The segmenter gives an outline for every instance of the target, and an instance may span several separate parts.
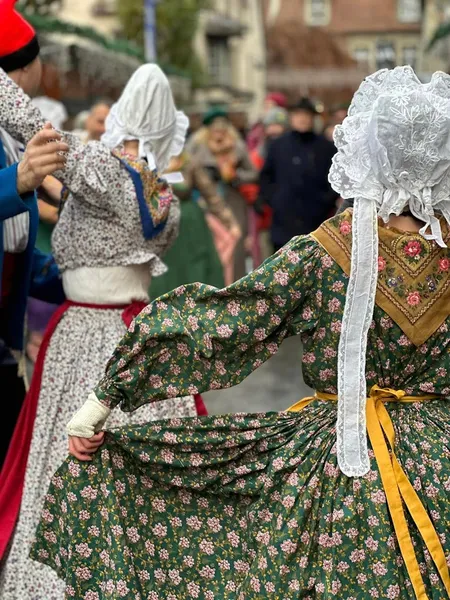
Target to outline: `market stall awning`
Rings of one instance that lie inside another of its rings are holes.
[[[140,60],[131,56],[112,51],[90,40],[75,35],[56,33],[44,33],[39,35],[41,47],[41,57],[44,63],[53,64],[61,75],[77,70],[80,74],[81,78],[87,81],[94,80],[98,83],[109,83],[113,81],[118,86],[123,86],[137,67],[141,64]]]

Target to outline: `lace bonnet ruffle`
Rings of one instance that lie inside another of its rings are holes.
[[[400,215],[406,208],[425,224],[420,232],[423,237],[445,247],[438,216],[443,215],[450,223],[450,76],[443,73],[435,73],[430,83],[422,84],[410,67],[399,67],[393,70],[382,70],[367,78],[354,96],[347,119],[335,130],[335,141],[338,151],[334,158],[329,178],[332,188],[345,199],[354,199],[351,269],[345,305],[338,359],[338,399],[337,448],[339,466],[347,476],[362,476],[370,470],[366,429],[366,352],[368,331],[373,317],[378,271],[378,216],[387,222],[391,215]]]

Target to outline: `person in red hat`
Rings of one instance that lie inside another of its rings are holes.
[[[0,466],[4,459],[25,394],[25,388],[20,367],[23,348],[25,312],[28,296],[60,303],[64,297],[57,267],[51,259],[34,248],[38,223],[38,209],[34,190],[42,184],[45,177],[64,165],[64,157],[59,153],[66,150],[67,146],[59,141],[60,136],[48,125],[35,136],[24,149],[4,130],[0,128],[0,386],[8,391],[8,413],[3,415],[0,442]],[[14,8],[14,0],[0,0],[0,68],[7,72],[12,79],[29,94],[34,94],[39,87],[42,69],[39,57],[39,45],[34,30]]]
[[[272,92],[266,95],[264,102],[263,113],[261,117],[251,128],[247,136],[247,145],[250,152],[256,150],[261,144],[264,141],[265,133],[264,119],[271,110],[275,108],[280,108],[287,109],[287,98],[282,92]]]

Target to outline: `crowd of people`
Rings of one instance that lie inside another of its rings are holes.
[[[409,67],[376,73],[363,82],[351,106],[335,106],[324,123],[310,98],[289,102],[279,91],[267,95],[261,118],[242,136],[225,107],[214,106],[204,114],[202,128],[190,133],[188,117],[176,108],[168,79],[156,64],[144,64],[134,72],[116,103],[103,98],[77,119],[73,131],[64,130],[64,113],[51,102],[31,100],[41,85],[39,46],[33,27],[11,7],[0,13],[0,382],[6,402],[0,459],[0,598],[42,600],[121,598],[139,600],[319,598],[437,600],[450,596],[450,506],[450,431],[449,427],[450,365],[450,163],[448,152],[450,77],[438,73],[424,86]],[[236,385],[276,353],[285,337],[302,335],[304,379],[316,394],[279,413],[208,416],[201,393]],[[26,357],[34,369],[28,386]]]

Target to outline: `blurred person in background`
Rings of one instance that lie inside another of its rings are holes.
[[[213,181],[217,186],[226,204],[231,210],[242,234],[241,238],[237,241],[230,238],[229,233],[213,215],[208,217],[215,238],[216,246],[224,266],[226,285],[246,275],[246,252],[245,239],[247,235],[248,225],[247,203],[242,191],[242,185],[257,182],[257,172],[251,163],[247,149],[239,134],[230,122],[227,112],[221,108],[215,107],[206,113],[203,120],[203,126],[193,137],[189,145],[189,150],[194,161],[208,172]],[[229,252],[235,243],[234,253]]]
[[[330,115],[330,121],[336,125],[342,124],[345,119],[348,115],[349,104],[347,103],[336,104],[331,110]]]
[[[323,135],[330,141],[334,143],[334,131],[337,125],[341,125],[348,114],[348,104],[343,103],[334,106],[331,108],[327,122],[324,128]]]
[[[263,110],[261,117],[258,120],[251,128],[247,136],[247,145],[249,150],[252,151],[258,148],[264,140],[265,134],[264,118],[272,109],[277,107],[285,109],[287,108],[287,98],[282,92],[271,92],[266,97],[264,101]]]
[[[324,128],[323,132],[323,136],[330,142],[334,143],[334,133],[336,126],[336,124],[332,122],[327,122]]]
[[[328,181],[328,174],[335,151],[335,145],[314,132],[314,122],[317,112],[311,100],[304,98],[290,109],[290,119],[291,131],[273,141],[269,148],[265,163],[260,176],[260,191],[262,202],[267,204],[272,210],[271,238],[274,250],[278,250],[296,235],[307,234],[314,230],[325,220],[335,208],[336,194],[332,191]]]
[[[226,204],[219,192],[217,186],[211,179],[207,171],[201,167],[185,152],[179,156],[172,158],[167,172],[182,172],[184,181],[172,185],[175,196],[179,197],[181,214],[179,234],[174,244],[168,251],[164,259],[169,272],[153,280],[149,292],[151,298],[156,298],[184,284],[199,282],[222,289],[225,284],[224,273],[205,214],[218,220],[234,243],[241,238],[240,228],[231,210]]]
[[[331,109],[329,119],[324,129],[323,133],[324,137],[334,144],[334,133],[337,126],[342,124],[348,115],[348,111],[349,105],[344,103],[342,104],[336,105]],[[337,198],[336,202],[336,206],[339,212],[343,211],[350,207],[349,201],[343,201],[342,198]]]
[[[270,231],[272,215],[269,205],[262,200],[259,191],[259,185],[257,185],[257,191],[255,201],[253,204],[253,221],[251,218],[249,223],[254,224],[253,229],[253,241],[252,245],[253,267],[256,268],[264,260],[270,256],[273,250],[270,238]],[[264,165],[269,149],[274,141],[280,137],[288,131],[290,127],[288,110],[280,107],[274,107],[268,111],[263,120],[264,130],[264,138],[256,149],[251,152],[251,159],[256,169],[260,172]]]
[[[86,126],[86,121],[89,115],[89,110],[83,110],[74,117],[73,122],[72,133],[76,135],[80,135],[84,133]]]
[[[289,112],[283,108],[277,107],[269,110],[263,119],[264,133],[263,137],[258,147],[253,150],[250,155],[253,163],[258,170],[261,170],[267,157],[270,148],[273,142],[287,132],[290,128]]]
[[[78,135],[81,141],[84,143],[91,141],[98,141],[105,132],[105,122],[111,108],[112,103],[106,99],[102,99],[94,104],[86,115],[84,121],[84,125],[81,129],[77,129],[73,132]]]

